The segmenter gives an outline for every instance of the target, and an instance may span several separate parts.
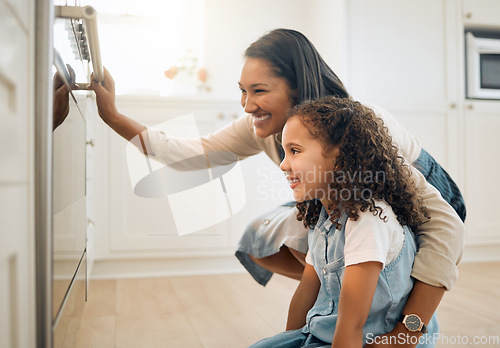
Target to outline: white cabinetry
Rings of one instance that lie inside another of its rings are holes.
[[[467,225],[468,229],[468,241],[475,246],[486,243],[490,245],[495,244],[500,245],[500,222],[496,217],[498,205],[496,201],[500,194],[500,188],[497,183],[500,170],[500,139],[498,133],[500,129],[500,101],[472,101],[468,100],[465,105],[465,135],[464,139],[465,149],[464,157],[465,161],[465,177],[466,183],[465,196],[468,207]]]
[[[500,2],[497,0],[463,0],[463,18],[465,26],[469,27],[480,28],[490,28],[498,30],[500,25]]]
[[[30,82],[33,78],[31,66],[34,62],[29,58],[33,56],[33,19],[30,14],[34,6],[34,1],[14,1],[0,0],[0,217],[0,347],[34,347],[36,335],[34,310],[35,306],[34,257],[33,170],[33,106],[33,90]]]
[[[175,224],[172,207],[167,198],[146,198],[137,196],[133,190],[127,166],[126,141],[113,132],[107,132],[107,138],[96,137],[96,153],[102,153],[102,145],[108,142],[109,159],[102,167],[109,166],[109,206],[98,208],[109,211],[109,219],[99,218],[101,212],[97,212],[95,243],[96,251],[93,275],[97,277],[107,275],[174,274],[208,272],[217,272],[241,270],[240,266],[234,255],[235,246],[249,221],[258,214],[291,199],[291,194],[284,177],[278,167],[264,154],[257,155],[240,162],[243,184],[241,197],[244,207],[227,219],[190,234],[179,236],[179,228]],[[118,100],[118,107],[121,112],[149,126],[154,126],[187,114],[193,114],[200,135],[205,135],[222,127],[244,113],[238,102],[196,99],[177,100],[137,97]],[[199,200],[204,203],[206,210],[213,209],[214,197],[200,196]],[[174,136],[182,136],[184,131],[182,127],[176,129],[167,129],[167,134]],[[192,213],[192,219],[201,219],[198,214]],[[107,224],[107,231],[100,230]]]
[[[375,1],[355,0],[347,2],[349,19],[348,27],[350,50],[350,75],[350,91],[357,98],[375,100],[382,105],[429,103],[443,100],[446,85],[445,74],[445,57],[444,2],[434,0],[408,1],[379,0]]]
[[[499,257],[500,241],[500,227],[494,211],[498,194],[494,184],[498,168],[498,131],[500,127],[500,101],[467,101],[465,97],[464,31],[467,27],[500,31],[500,2],[493,0],[439,0],[429,0],[416,2],[387,0],[373,1],[355,0],[347,2],[348,8],[349,78],[347,84],[350,92],[355,98],[372,102],[389,109],[403,125],[419,139],[423,147],[432,154],[457,182],[465,198],[467,209],[467,238],[464,260],[489,260]]]
[[[418,138],[424,148],[432,154],[450,173],[461,186],[458,157],[459,135],[457,104],[458,90],[457,66],[460,62],[456,53],[450,56],[449,52],[458,52],[458,45],[456,34],[458,7],[457,2],[428,0],[416,2],[386,0],[380,1],[348,0],[348,38],[350,59],[348,88],[350,93],[357,99],[375,103],[387,108],[411,132]]]

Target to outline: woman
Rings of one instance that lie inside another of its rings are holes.
[[[247,48],[240,76],[241,104],[247,114],[220,130],[203,138],[202,143],[205,151],[227,151],[236,154],[239,160],[263,151],[278,165],[284,157],[280,143],[281,135],[289,109],[305,100],[330,95],[349,97],[342,83],[323,60],[310,41],[296,30],[276,29],[264,35]],[[465,232],[463,224],[456,212],[443,198],[450,202],[461,216],[465,219],[465,208],[459,190],[443,169],[419,145],[417,140],[410,134],[387,112],[375,106],[371,106],[387,126],[394,142],[408,162],[412,163],[428,177],[430,182],[438,187],[441,193],[428,183],[418,172],[417,183],[424,191],[423,198],[432,219],[417,231],[418,250],[412,274],[417,280],[405,308],[405,312],[416,314],[425,322],[430,320],[446,289],[450,289],[457,280],[457,265],[461,257]],[[274,272],[297,279],[301,277],[304,267],[307,248],[307,230],[296,220],[294,204],[280,207],[254,220],[246,230],[236,252],[237,257],[260,284],[265,285]],[[119,134],[156,159],[169,163],[186,157],[186,153],[199,147],[199,143],[172,138],[160,131],[146,127],[119,113],[115,106],[114,83],[106,69],[103,86],[93,82],[90,87],[96,92],[99,113],[103,120]],[[392,334],[401,333],[419,335],[408,331],[404,324],[398,324]]]

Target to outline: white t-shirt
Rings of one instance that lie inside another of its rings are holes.
[[[387,222],[382,221],[377,213],[375,216],[371,211],[360,212],[358,220],[347,219],[345,230],[345,243],[344,250],[345,266],[371,261],[381,262],[384,267],[392,262],[399,254],[403,246],[405,237],[403,228],[399,223],[392,209],[386,202],[380,201],[375,201],[376,205],[383,208],[382,217],[387,216]],[[312,261],[308,250],[306,257],[306,262],[312,265]]]

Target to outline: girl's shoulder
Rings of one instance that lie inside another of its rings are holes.
[[[399,223],[395,214],[390,206],[384,201],[375,201],[376,207],[380,207],[381,210],[360,212],[357,220],[347,219],[345,227],[345,247],[346,265],[362,262],[371,261],[379,261],[385,265],[390,263],[399,252],[404,243],[404,229]]]

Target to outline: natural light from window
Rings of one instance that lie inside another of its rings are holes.
[[[115,81],[117,94],[168,95],[174,93],[188,95],[196,93],[200,86],[200,71],[203,67],[203,50],[204,0],[98,0],[91,5],[97,10],[100,45],[103,64],[111,73]]]

